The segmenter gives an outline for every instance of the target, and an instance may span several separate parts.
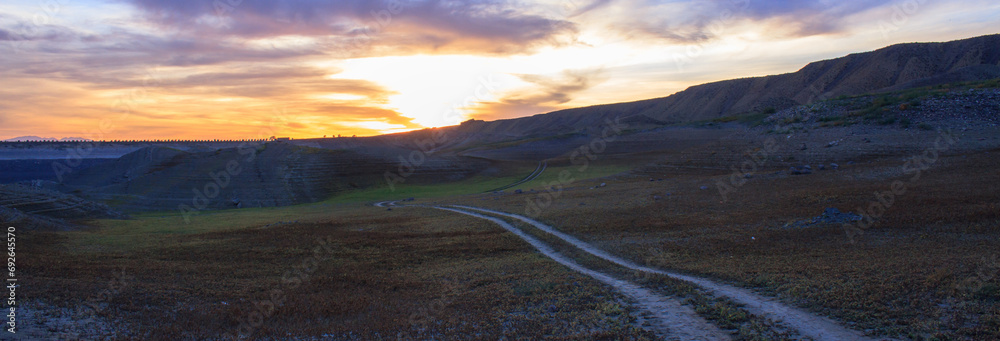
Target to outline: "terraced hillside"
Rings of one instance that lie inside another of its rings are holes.
[[[0,185],[0,220],[6,224],[13,224],[27,229],[54,230],[68,230],[78,228],[73,222],[78,221],[96,219],[121,219],[127,217],[106,205],[82,199],[76,196],[30,186],[12,184],[10,185]]]
[[[86,197],[107,202],[114,206],[129,210],[166,209],[178,209],[184,204],[189,210],[284,206],[323,200],[346,191],[385,185],[385,172],[398,170],[401,162],[388,154],[382,157],[345,150],[332,150],[303,147],[281,142],[275,142],[242,148],[219,149],[213,152],[193,153],[158,147],[147,147],[126,155],[115,161],[79,171],[65,180],[63,190],[80,192]],[[488,163],[471,160],[460,162],[443,158],[427,159],[419,166],[419,172],[411,175],[413,181],[431,181],[428,179],[461,179],[486,167]]]

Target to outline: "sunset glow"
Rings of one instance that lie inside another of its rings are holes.
[[[493,120],[531,115],[564,108],[662,97],[703,82],[796,71],[809,62],[911,41],[943,41],[996,33],[1000,4],[994,1],[911,2],[827,1],[740,1],[558,0],[521,3],[500,0],[461,2],[427,1],[231,1],[221,8],[206,0],[37,1],[13,0],[0,5],[0,139],[26,135],[107,139],[224,139],[257,138],[262,130],[296,138],[348,135],[364,136],[457,124],[470,118]]]

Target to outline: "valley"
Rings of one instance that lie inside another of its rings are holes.
[[[20,339],[383,340],[467,339],[660,340],[987,340],[1000,338],[1000,94],[997,81],[996,35],[937,45],[903,45],[811,64],[794,74],[705,84],[665,98],[569,110],[509,120],[469,120],[460,125],[369,137],[177,144],[89,142],[94,156],[61,171],[51,165],[69,161],[58,155],[79,145],[67,142],[0,143],[0,221],[18,228]],[[822,83],[821,98],[808,97],[809,86]],[[919,59],[928,49],[948,52]]]

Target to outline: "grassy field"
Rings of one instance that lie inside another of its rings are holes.
[[[943,157],[903,194],[896,197],[880,219],[852,244],[840,224],[819,224],[801,228],[786,228],[787,223],[812,219],[832,206],[848,213],[878,200],[874,193],[888,191],[893,180],[908,180],[913,177],[902,172],[900,158],[888,158],[807,176],[759,176],[749,181],[723,202],[714,182],[729,175],[679,172],[660,182],[648,182],[649,175],[619,176],[580,182],[578,186],[565,191],[538,215],[541,221],[580,237],[604,249],[653,266],[684,271],[756,289],[878,335],[921,340],[987,340],[1000,338],[1000,266],[994,258],[1000,253],[1000,181],[981,181],[1000,178],[997,149]],[[527,201],[539,194],[470,197],[456,203],[487,207],[523,214]],[[607,188],[590,189],[596,182],[607,182]],[[773,173],[775,169],[759,171],[759,175]]]
[[[855,155],[855,163],[805,176],[789,176],[786,163],[768,164],[724,198],[717,189],[717,181],[729,181],[728,162],[748,147],[739,140],[721,140],[705,149],[646,152],[640,155],[604,155],[584,169],[564,159],[550,160],[548,169],[536,179],[498,194],[482,192],[521,180],[537,166],[528,162],[501,165],[499,171],[458,181],[430,184],[417,181],[354,191],[317,203],[283,207],[200,212],[187,224],[179,212],[136,213],[131,220],[102,220],[86,222],[94,227],[83,231],[26,233],[22,238],[25,303],[54,316],[66,316],[65,310],[86,306],[96,313],[96,327],[57,317],[46,325],[48,332],[91,339],[225,339],[240,334],[256,339],[305,338],[372,339],[656,339],[637,325],[638,315],[622,296],[541,256],[517,238],[483,221],[424,208],[376,208],[370,203],[415,197],[413,204],[464,204],[529,215],[611,252],[643,264],[693,274],[752,289],[873,335],[915,340],[1000,340],[1000,165],[995,148],[946,152],[916,179],[903,170],[907,158],[896,150]],[[795,339],[780,324],[755,316],[728,300],[715,298],[677,280],[625,271],[536,231],[530,233],[587,266],[684,299],[702,315],[741,340]],[[808,223],[832,206],[848,213],[880,206],[884,211],[871,227],[850,239],[842,224]],[[879,199],[896,180],[907,184],[906,193]],[[546,195],[555,195],[534,211],[529,204]],[[781,151],[789,160],[807,151]],[[913,101],[906,93],[893,100]],[[920,128],[910,135],[933,134]],[[648,165],[657,154],[660,165]]]
[[[240,225],[254,225],[265,211],[203,217],[208,221],[230,221],[236,224],[165,230],[153,222],[144,230],[140,222],[162,218],[141,217],[129,226],[109,227],[86,232],[29,234],[23,237],[25,291],[31,293],[29,304],[57,307],[86,306],[97,292],[106,292],[116,273],[123,274],[112,295],[99,295],[97,316],[121,339],[223,339],[235,331],[256,339],[284,337],[330,337],[340,339],[485,339],[506,338],[613,339],[651,339],[652,335],[636,327],[630,306],[616,293],[533,252],[531,248],[497,227],[472,219],[431,210],[393,210],[356,205],[331,208],[299,222],[264,228],[245,228]],[[50,332],[70,336],[80,332],[85,340],[100,337],[79,324],[49,324]],[[80,247],[93,242],[102,247]]]

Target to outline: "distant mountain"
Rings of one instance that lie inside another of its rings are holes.
[[[698,121],[786,108],[843,95],[856,95],[966,81],[973,81],[1000,78],[1000,34],[996,34],[943,43],[911,43],[894,45],[870,52],[852,54],[844,57],[810,63],[797,72],[777,75],[728,80],[698,85],[666,97],[630,102],[569,109],[520,118],[494,121],[471,121],[458,126],[445,128],[461,141],[453,143],[467,144],[579,132],[591,132],[601,127],[605,120],[618,118],[629,123],[633,129],[662,124]]]
[[[9,142],[48,142],[55,141],[68,142],[89,141],[93,140],[83,138],[73,137],[68,137],[59,139],[57,138],[44,137],[32,136],[22,136],[4,140],[2,141]]]

